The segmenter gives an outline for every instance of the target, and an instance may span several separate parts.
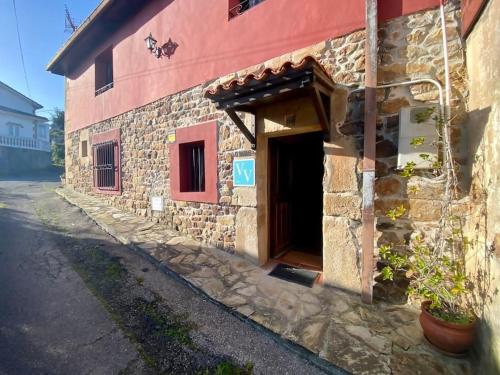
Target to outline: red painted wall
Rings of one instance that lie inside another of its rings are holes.
[[[488,0],[462,0],[462,36],[467,35],[471,30],[476,21],[480,14],[480,12],[486,4]]]
[[[152,2],[116,33],[103,40],[102,44],[68,77],[66,115],[72,130],[76,130],[204,82],[329,38],[340,36],[364,27],[364,0],[266,0],[238,17],[228,20],[228,0],[157,0]],[[113,46],[114,87],[99,96],[94,96],[94,57],[111,45]],[[380,0],[379,4],[381,20],[437,6],[440,0]],[[144,38],[151,32],[160,44],[172,38],[179,46],[171,59],[155,59],[146,48]]]

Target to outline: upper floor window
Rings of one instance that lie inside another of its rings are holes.
[[[37,137],[39,138],[46,139],[47,137],[47,126],[45,125],[40,125],[38,126],[38,130]]]
[[[256,5],[264,1],[265,0],[229,0],[229,17],[230,19],[241,14]]]
[[[20,130],[23,126],[19,124],[15,123],[8,123],[7,126],[8,126],[9,136],[12,137],[20,137]]]
[[[95,62],[95,94],[96,96],[104,92],[113,87],[113,57],[112,48],[109,48],[96,57]]]

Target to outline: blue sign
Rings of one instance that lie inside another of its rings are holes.
[[[255,159],[233,159],[233,186],[255,186]]]

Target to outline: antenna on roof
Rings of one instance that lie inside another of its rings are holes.
[[[69,31],[70,32],[72,33],[75,32],[78,27],[75,22],[75,20],[71,17],[70,13],[66,4],[65,5],[65,32]]]

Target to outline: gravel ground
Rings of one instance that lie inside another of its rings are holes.
[[[259,374],[305,374],[342,373],[332,367],[319,367],[311,362],[307,353],[297,348],[285,346],[281,340],[241,320],[196,292],[179,280],[164,273],[142,257],[118,243],[99,228],[77,208],[66,203],[53,192],[54,183],[37,181],[0,181],[0,199],[7,207],[0,210],[0,259],[27,245],[7,238],[7,233],[16,233],[15,238],[22,237],[28,242],[36,233],[47,240],[47,245],[64,266],[67,280],[73,280],[67,292],[72,298],[60,294],[59,285],[37,291],[41,298],[52,297],[52,306],[70,305],[75,298],[81,305],[72,306],[74,321],[67,321],[59,331],[51,332],[50,337],[71,337],[79,334],[74,325],[85,327],[91,332],[97,324],[92,314],[87,314],[85,308],[95,306],[110,326],[105,335],[96,336],[87,347],[93,350],[109,341],[115,344],[98,349],[105,354],[105,359],[94,359],[95,370],[89,371],[76,353],[63,361],[70,367],[58,367],[62,358],[38,357],[31,362],[22,357],[22,343],[14,343],[13,348],[6,349],[6,341],[0,329],[0,374],[29,373],[45,373],[44,371],[28,371],[35,362],[54,370],[47,373],[137,374],[164,373],[187,374],[244,374],[248,373]],[[22,372],[14,372],[2,364],[8,354],[19,365],[27,363]],[[8,209],[21,206],[26,216],[14,219]],[[115,355],[117,366],[102,371],[98,365],[102,361],[107,364]],[[1,288],[0,300],[12,304],[14,297]],[[40,281],[36,273],[27,269],[29,284],[35,285]],[[0,275],[20,272],[12,264],[0,270]],[[28,253],[14,262],[26,265]],[[63,341],[58,346],[69,352]],[[0,307],[0,320],[4,320],[4,312]],[[60,311],[63,322],[69,318]],[[38,245],[32,242],[29,247],[37,249]],[[12,315],[12,325],[19,324]],[[21,233],[29,228],[32,232]],[[34,315],[34,324],[38,324]]]

